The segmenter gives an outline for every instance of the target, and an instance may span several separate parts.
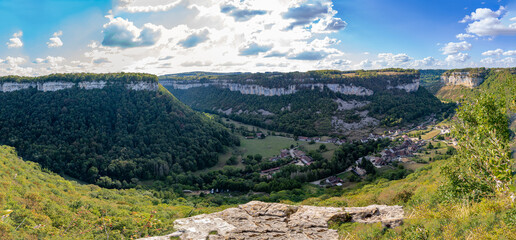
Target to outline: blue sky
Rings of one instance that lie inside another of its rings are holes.
[[[316,69],[337,69],[344,70],[395,67],[425,69],[430,68],[497,67],[516,67],[516,6],[514,0],[473,1],[469,0],[441,0],[425,1],[403,0],[118,0],[0,0],[0,75],[41,75],[58,72],[110,72],[125,71],[161,74],[191,71],[249,71],[253,72],[274,71],[304,71]]]

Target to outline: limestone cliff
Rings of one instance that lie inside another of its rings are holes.
[[[340,84],[309,84],[289,85],[282,88],[268,88],[263,86],[251,84],[242,84],[222,82],[202,83],[185,83],[167,82],[163,82],[163,84],[171,85],[175,89],[186,90],[192,88],[214,86],[227,89],[231,91],[236,91],[242,94],[250,95],[271,96],[279,96],[293,94],[302,89],[323,90],[325,87],[334,92],[338,92],[346,95],[369,96],[373,95],[373,91],[364,87]]]
[[[386,227],[395,227],[402,224],[404,211],[401,206],[372,205],[367,207],[338,208],[332,207],[297,206],[275,203],[268,203],[253,201],[235,208],[230,208],[218,213],[200,215],[175,221],[174,226],[177,232],[165,236],[146,238],[148,240],[163,240],[175,237],[185,240],[206,240],[238,239],[263,240],[267,239],[290,240],[301,240],[316,239],[335,240],[339,238],[337,231],[327,227],[333,222],[339,223],[348,222],[371,223],[381,222]]]
[[[477,86],[481,84],[484,80],[483,76],[478,75],[474,75],[469,72],[449,72],[451,73],[446,73],[441,76],[441,80],[443,81],[445,85],[452,86],[456,86],[458,85],[467,87],[472,88]]]
[[[31,88],[37,88],[38,91],[49,92],[53,91],[57,91],[71,88],[76,87],[87,90],[96,89],[101,89],[107,86],[109,84],[104,81],[91,81],[75,83],[71,82],[61,81],[53,81],[51,82],[32,82],[28,83],[20,82],[8,82],[0,83],[0,92],[9,92],[21,90]],[[151,91],[158,91],[158,82],[131,82],[129,83],[124,83],[123,86],[130,90],[144,91],[142,90]]]
[[[407,92],[416,92],[419,88],[420,84],[420,80],[419,79],[415,79],[412,83],[402,84],[394,86],[387,86],[387,89],[397,89],[404,90]]]

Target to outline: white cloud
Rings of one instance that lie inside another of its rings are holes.
[[[516,50],[511,50],[505,51],[501,49],[497,49],[495,50],[490,50],[482,53],[482,55],[487,56],[511,56],[516,55]]]
[[[504,24],[503,20],[506,10],[502,5],[499,10],[495,11],[487,8],[479,8],[474,12],[469,15],[465,16],[463,20],[459,22],[464,23],[470,22],[466,28],[466,32],[475,34],[479,36],[490,36],[492,37],[502,35],[516,35],[516,22],[508,25]]]
[[[507,57],[505,58],[500,60],[499,62],[506,67],[514,67],[515,62],[516,64],[516,59],[512,57]]]
[[[459,34],[458,35],[457,33],[456,38],[463,41],[464,40],[468,38],[474,38],[475,36],[471,34],[461,33]]]
[[[21,57],[14,57],[8,56],[4,62],[5,63],[12,66],[16,66],[24,63],[27,61],[25,58]]]
[[[120,17],[114,17],[110,15],[106,16],[110,21],[108,23],[104,24],[103,29],[104,38],[101,44],[105,46],[115,47],[128,48],[154,45],[161,37],[161,29],[157,26],[150,23],[145,24],[141,29],[136,27],[132,22],[127,20]]]
[[[384,60],[390,63],[403,63],[413,60],[406,54],[395,54],[397,55],[390,53],[381,53],[377,56],[382,60]]]
[[[418,60],[415,60],[414,63],[413,67],[418,68],[424,68],[437,66],[439,65],[439,61],[432,57],[426,57],[426,58]]]
[[[337,14],[337,11],[333,10],[333,5],[331,1],[326,1],[320,0],[318,1],[303,2],[290,7],[286,12],[282,14],[283,18],[290,20],[290,24],[287,28],[302,27],[311,26],[312,31],[320,33],[326,33],[337,32],[346,28],[348,24],[340,18],[333,17]]]
[[[183,0],[178,0],[170,2],[171,1],[160,1],[163,3],[153,4],[149,4],[148,1],[142,0],[119,0],[118,5],[118,10],[119,10],[131,13],[148,12],[159,12],[168,11],[179,5],[182,1]]]
[[[34,62],[36,64],[49,64],[54,66],[65,61],[65,58],[58,56],[59,57],[48,56],[45,58],[36,58]]]
[[[516,55],[516,50],[509,50],[505,52],[502,54],[505,56],[512,56]]]
[[[487,65],[491,65],[495,63],[497,61],[494,58],[490,57],[482,59],[481,58],[480,62]]]
[[[446,62],[453,63],[463,63],[470,59],[470,57],[468,53],[459,53],[451,55],[450,56],[449,54],[445,60]]]
[[[23,46],[23,41],[22,43],[21,37],[23,36],[23,32],[21,31],[14,33],[12,38],[9,39],[9,42],[6,43],[7,47],[10,48],[19,48]]]
[[[473,46],[469,43],[465,41],[461,41],[463,42],[450,42],[445,45],[441,50],[444,56],[445,55],[456,54],[462,51],[467,51],[471,49],[472,47]]]
[[[497,49],[495,50],[490,50],[482,53],[482,55],[487,56],[499,56],[503,54],[505,52],[501,49]]]
[[[47,43],[48,48],[55,48],[63,46],[63,43],[60,37],[62,35],[62,31],[58,31],[53,34],[53,38],[52,36]]]
[[[357,68],[363,69],[367,69],[371,68],[373,63],[368,59],[361,61],[358,66],[360,66]]]

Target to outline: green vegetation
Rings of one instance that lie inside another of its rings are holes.
[[[388,83],[395,86],[401,84],[411,83],[419,77],[419,71],[410,69],[398,69],[392,68],[390,69],[375,70],[363,71],[365,70],[353,71],[323,70],[303,72],[297,72],[281,73],[277,72],[267,73],[236,73],[232,74],[196,73],[177,74],[160,76],[160,81],[198,82],[205,83],[215,80],[221,80],[228,81],[233,83],[248,84],[252,83],[258,85],[271,88],[283,87],[293,83],[317,83],[350,84],[356,86],[361,86],[375,91],[386,90]],[[378,84],[380,82],[383,84]]]
[[[381,120],[382,125],[390,127],[412,123],[432,114],[436,114],[439,119],[443,119],[449,116],[455,106],[444,104],[423,88],[415,92],[409,93],[403,90],[386,90],[387,85],[394,85],[394,82],[404,82],[408,76],[413,77],[415,73],[405,74],[382,75],[376,72],[367,74],[359,72],[353,72],[353,77],[346,77],[345,73],[329,75],[323,72],[319,73],[303,83],[315,82],[320,83],[343,83],[358,86],[364,86],[375,91],[374,96],[351,96],[333,92],[328,89],[322,91],[302,90],[292,95],[271,96],[246,95],[233,91],[216,87],[198,87],[185,90],[175,89],[170,86],[165,85],[180,100],[196,110],[217,114],[245,123],[274,131],[285,132],[299,136],[312,136],[338,134],[342,134],[346,132],[336,129],[332,124],[332,119],[336,117],[350,123],[356,123],[361,121],[360,112],[368,111],[370,116]],[[259,77],[252,75],[237,75],[241,78],[256,78],[251,84],[264,85],[270,87],[285,87],[291,84],[297,84],[295,80],[313,72],[303,74],[299,73],[293,73],[276,76],[272,74],[269,79],[266,74]],[[348,101],[371,102],[365,106],[349,110],[339,110],[337,99]],[[264,110],[269,111],[268,115],[259,113]],[[221,113],[227,109],[231,109],[231,112]]]
[[[509,198],[491,199],[485,199],[478,202],[447,202],[438,189],[446,180],[441,174],[441,167],[447,162],[443,160],[428,165],[417,170],[403,179],[392,181],[380,178],[369,184],[360,184],[346,190],[338,195],[327,193],[319,197],[304,200],[300,204],[322,206],[337,206],[348,207],[367,206],[372,204],[403,205],[406,217],[402,226],[392,229],[386,229],[380,224],[347,223],[332,226],[339,231],[340,236],[346,239],[488,239],[513,239],[516,234],[516,228],[514,222],[516,211],[512,202]]]
[[[226,166],[221,169],[217,169],[207,172],[203,171],[197,174],[187,173],[172,174],[163,181],[154,182],[153,189],[159,189],[163,191],[180,191],[183,189],[193,190],[210,189],[221,189],[242,192],[247,192],[250,190],[257,192],[276,192],[286,190],[298,191],[303,184],[328,177],[343,172],[359,158],[376,152],[381,149],[389,145],[390,141],[387,139],[372,141],[366,143],[356,142],[344,144],[335,150],[333,157],[327,159],[318,151],[315,150],[319,148],[317,144],[309,145],[304,145],[315,162],[308,166],[298,166],[291,163],[293,159],[287,158],[273,162],[259,154],[251,155],[249,154],[242,159],[246,166],[242,168],[230,166]],[[273,173],[272,178],[265,177],[260,175],[260,171],[274,168],[279,167],[280,171]],[[298,196],[292,196],[292,198],[297,198],[301,196],[305,196],[301,190]]]
[[[120,73],[101,74],[85,73],[61,74],[54,74],[43,76],[38,77],[16,76],[8,76],[0,77],[0,83],[5,82],[46,82],[57,81],[72,82],[76,83],[85,81],[88,82],[95,81],[116,82],[122,82],[126,83],[133,82],[158,82],[157,76],[149,74],[137,73],[125,73]]]
[[[44,167],[61,174],[65,174],[84,181],[106,187],[118,188],[135,186],[139,181],[146,180],[163,179],[172,172],[194,171],[215,165],[218,161],[218,154],[224,151],[224,147],[239,144],[239,140],[225,128],[209,119],[202,114],[194,112],[175,98],[163,87],[159,92],[145,91],[130,91],[122,87],[114,85],[102,89],[84,90],[76,88],[52,92],[43,92],[32,89],[4,93],[0,93],[0,143],[16,147],[22,157],[28,160],[38,162]],[[66,75],[72,78],[78,75]]]
[[[485,79],[483,83],[477,87],[473,89],[461,86],[443,86],[436,94],[436,96],[443,100],[452,101],[458,101],[462,99],[472,99],[477,97],[480,92],[484,92],[502,96],[514,96],[509,93],[513,92],[516,84],[516,68],[504,68],[502,69],[498,68],[488,69],[480,68],[478,69],[474,68],[470,69],[450,70],[444,74],[449,74],[454,71],[469,72],[474,76],[481,77]]]
[[[0,239],[126,239],[168,234],[173,230],[173,221],[178,218],[187,217],[193,215],[218,211],[226,207],[201,207],[195,208],[194,204],[169,192],[168,199],[158,198],[150,191],[132,189],[128,190],[118,190],[104,189],[94,185],[81,185],[75,182],[66,180],[32,162],[26,162],[17,157],[13,148],[5,146],[0,146]]]
[[[428,90],[430,93],[435,94],[443,87],[443,83],[441,80],[441,75],[447,70],[420,70],[420,82],[421,86]]]
[[[458,140],[458,149],[457,153],[452,160],[443,170],[449,181],[446,191],[456,198],[461,197],[476,200],[498,194],[506,194],[513,182],[513,173],[514,159],[511,159],[511,151],[509,147],[510,137],[510,133],[507,112],[508,108],[503,99],[496,99],[490,95],[482,95],[474,101],[470,103],[464,104],[460,107],[457,113],[458,120],[455,125],[454,130],[454,135]]]
[[[475,98],[463,102],[457,113],[457,119],[454,123],[453,134],[459,144],[455,155],[448,160],[440,160],[418,169],[404,179],[395,181],[387,181],[388,176],[378,179],[372,184],[362,185],[346,190],[342,196],[333,196],[326,194],[319,197],[305,200],[302,204],[326,206],[362,206],[373,204],[403,205],[407,217],[402,226],[394,229],[386,229],[379,225],[367,225],[356,223],[347,223],[333,226],[347,239],[513,239],[516,234],[516,211],[513,198],[516,192],[514,175],[515,159],[510,157],[509,145],[515,134],[509,131],[508,115],[512,115],[516,104],[514,100],[516,96],[513,85],[506,85],[510,90],[503,90],[490,87],[482,89],[483,93],[477,94]],[[514,80],[514,75],[510,76],[506,71],[493,85],[501,85]],[[438,143],[427,146],[427,151],[433,151],[434,147],[439,147]],[[446,154],[455,154],[449,147]]]

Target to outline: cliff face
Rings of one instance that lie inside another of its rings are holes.
[[[325,87],[329,89],[334,92],[337,92],[348,95],[367,96],[373,95],[375,93],[372,90],[362,87],[350,85],[338,84],[310,84],[290,85],[286,87],[282,88],[269,88],[258,85],[229,83],[222,83],[188,83],[190,84],[175,83],[169,84],[175,89],[187,90],[191,88],[202,87],[214,86],[223,88],[249,95],[274,96],[279,96],[293,94],[297,92],[302,89],[320,90],[322,91]]]
[[[249,84],[231,83],[225,80],[217,80],[203,83],[195,81],[193,82],[186,82],[165,80],[160,82],[165,85],[171,86],[175,89],[184,90],[201,87],[208,87],[212,86],[227,89],[245,94],[249,95],[272,96],[279,96],[293,94],[304,89],[317,90],[322,91],[325,87],[331,91],[341,93],[346,95],[365,96],[370,96],[374,94],[373,90],[360,86],[356,86],[352,84],[347,84],[313,83],[293,84],[279,88],[270,88],[255,84]],[[391,86],[389,85],[384,88],[389,89],[399,89],[404,90],[407,92],[414,92],[418,90],[420,85],[419,83],[419,79],[415,79],[410,83]]]
[[[304,240],[314,239],[337,240],[339,236],[336,230],[328,229],[330,223],[334,222],[338,223],[349,222],[372,223],[382,222],[385,227],[396,227],[402,223],[404,213],[401,206],[372,205],[367,207],[338,208],[330,207],[297,206],[275,203],[266,203],[253,201],[235,208],[227,209],[221,212],[210,214],[205,214],[183,219],[179,219],[174,222],[174,228],[178,231],[167,236],[147,238],[147,240],[163,240],[173,238],[198,240],[246,239],[254,240],[271,239],[285,240],[289,239]]]
[[[31,88],[37,88],[38,91],[49,92],[62,90],[71,88],[76,87],[87,90],[96,89],[101,89],[107,86],[107,82],[103,81],[81,82],[77,83],[69,82],[61,82],[58,81],[54,82],[40,82],[26,83],[10,82],[0,83],[0,92],[11,92]],[[133,83],[129,83],[123,84],[125,88],[130,90],[145,91],[143,90],[152,91],[158,91],[158,83],[152,82],[135,82]]]
[[[472,88],[477,86],[481,84],[484,80],[482,77],[473,76],[468,72],[451,72],[453,73],[446,74],[442,76],[441,75],[441,80],[446,84],[444,85],[452,86],[456,86],[458,85]]]
[[[403,84],[395,86],[387,86],[387,89],[397,89],[404,90],[407,92],[416,92],[419,88],[420,84],[420,80],[418,79],[416,80],[415,80],[411,83]]]

